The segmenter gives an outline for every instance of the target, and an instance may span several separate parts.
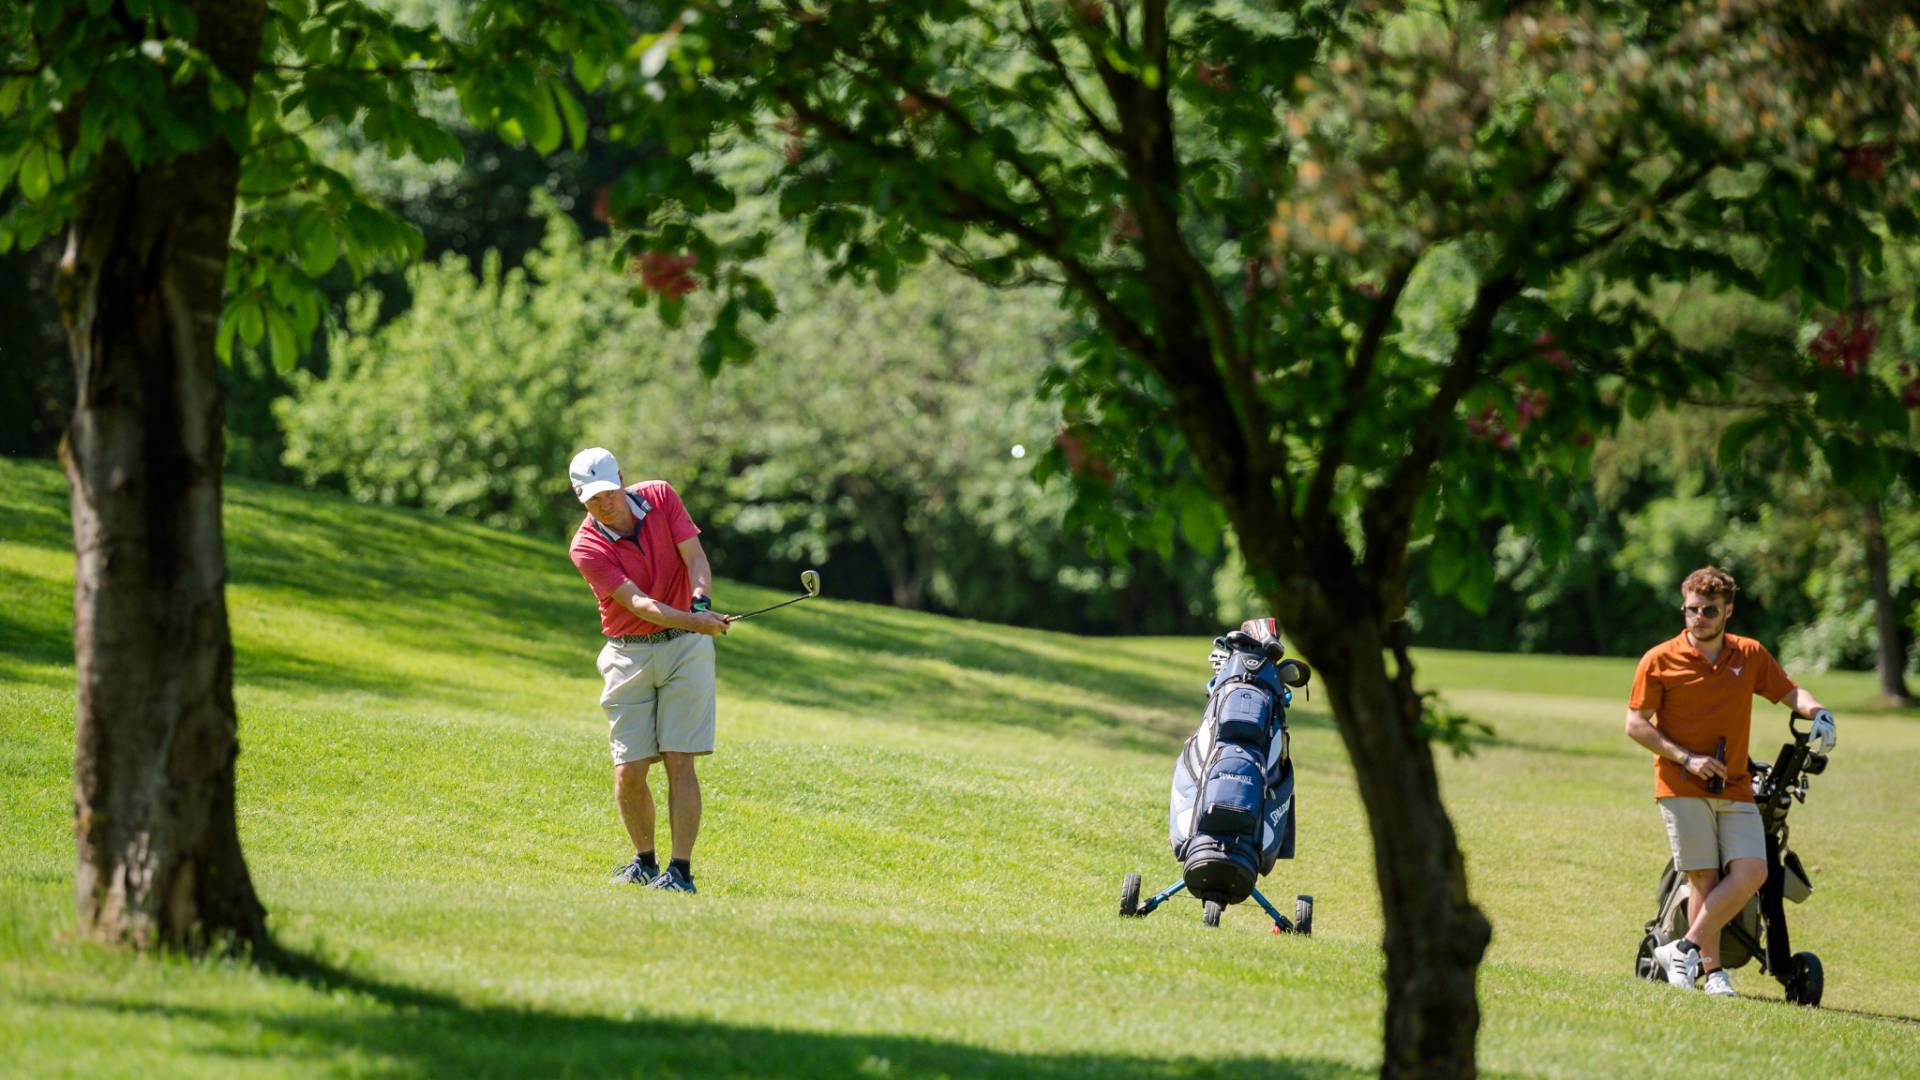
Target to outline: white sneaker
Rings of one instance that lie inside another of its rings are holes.
[[[1664,971],[1670,984],[1678,988],[1693,990],[1701,961],[1698,947],[1686,939],[1681,938],[1655,949],[1653,955]]]
[[[1704,989],[1706,994],[1712,996],[1737,997],[1739,996],[1732,986],[1729,973],[1724,969],[1719,969],[1707,975]]]

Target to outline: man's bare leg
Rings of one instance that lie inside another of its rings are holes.
[[[1689,902],[1690,927],[1687,937],[1700,947],[1703,959],[1715,967],[1720,967],[1721,931],[1744,906],[1765,881],[1767,872],[1764,859],[1737,859],[1727,865],[1727,873],[1723,878],[1713,871],[1689,872],[1690,891],[1696,889],[1695,880],[1702,875],[1709,875],[1719,880],[1702,893],[1695,891]],[[1702,895],[1705,901],[1696,906],[1695,900]]]
[[[615,767],[615,787],[616,801],[625,827],[637,853],[654,851],[656,815],[655,804],[646,779],[651,760],[620,764]]]
[[[669,790],[668,798],[673,860],[689,860],[698,833],[702,807],[700,787],[695,770],[695,754],[662,752]]]

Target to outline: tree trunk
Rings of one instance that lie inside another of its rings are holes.
[[[198,152],[138,171],[112,146],[98,160],[75,217],[60,271],[61,299],[76,372],[76,407],[62,453],[70,483],[76,559],[75,640],[77,679],[75,787],[76,901],[81,935],[141,947],[265,946],[264,918],[239,845],[234,810],[236,732],[222,528],[223,407],[213,351],[240,168],[237,152],[219,137]],[[242,86],[250,85],[264,14],[262,4],[196,4],[201,46]]]
[[[1879,500],[1870,500],[1864,506],[1866,553],[1875,618],[1875,655],[1881,695],[1886,704],[1893,707],[1906,707],[1914,703],[1904,681],[1905,653],[1898,610],[1894,602],[1883,518]]]
[[[1378,626],[1364,618],[1324,620],[1309,618],[1297,640],[1321,681],[1354,766],[1371,829],[1376,876],[1384,905],[1387,1002],[1382,1077],[1469,1077],[1475,1075],[1478,1019],[1476,972],[1491,936],[1491,925],[1468,896],[1464,865],[1450,820],[1442,804],[1431,746],[1420,732],[1421,702],[1413,687],[1411,666],[1403,661],[1399,675],[1390,679],[1383,656],[1385,642]]]

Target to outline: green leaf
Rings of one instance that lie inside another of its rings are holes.
[[[565,134],[563,125],[554,98],[546,84],[539,84],[533,87],[531,108],[521,114],[522,123],[530,146],[540,155],[549,155],[558,148]]]
[[[1652,390],[1643,386],[1635,386],[1628,391],[1624,407],[1633,419],[1643,419],[1651,413],[1657,404],[1657,398]]]
[[[26,91],[31,86],[31,79],[25,75],[0,79],[0,117],[10,116],[16,110]]]
[[[1466,563],[1466,572],[1456,595],[1462,604],[1475,614],[1485,614],[1490,606],[1495,584],[1495,569],[1492,561],[1480,552],[1470,550]]]
[[[1218,512],[1213,502],[1203,491],[1190,488],[1182,490],[1180,497],[1179,529],[1182,537],[1200,554],[1211,556],[1221,540],[1221,530]]]
[[[230,303],[223,311],[219,320],[216,335],[216,352],[219,359],[224,363],[232,364],[232,343],[236,327],[235,305]]]
[[[573,67],[575,77],[583,89],[590,93],[598,89],[604,80],[606,71],[605,58],[595,49],[581,49],[574,52]]]
[[[555,81],[550,86],[554,98],[564,119],[569,140],[574,150],[579,151],[584,150],[588,135],[588,118],[582,105],[562,83]]]
[[[0,192],[4,192],[14,176],[23,156],[23,151],[15,151],[8,153],[0,153]]]
[[[30,202],[38,202],[48,194],[51,184],[44,145],[36,144],[29,146],[21,160],[18,171],[18,183],[23,197]]]
[[[238,331],[242,340],[249,345],[258,345],[265,331],[264,322],[259,296],[250,295],[240,303],[235,313]]]
[[[1437,532],[1428,553],[1428,567],[1430,580],[1436,594],[1443,596],[1451,594],[1465,575],[1467,562],[1471,555],[1463,534],[1454,529],[1444,529]]]
[[[272,359],[277,370],[283,374],[290,372],[297,366],[299,354],[294,327],[284,312],[279,307],[270,307],[266,313],[271,339]]]
[[[1754,416],[1736,422],[1729,426],[1723,434],[1717,447],[1717,460],[1720,470],[1730,471],[1739,467],[1745,448],[1763,433],[1777,426],[1775,418],[1764,416]]]
[[[297,253],[303,267],[309,275],[317,278],[327,273],[337,261],[338,245],[328,217],[319,206],[309,205],[300,211],[294,226],[294,236]]]

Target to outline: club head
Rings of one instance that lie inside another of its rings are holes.
[[[820,579],[816,570],[808,569],[802,572],[801,582],[806,592],[809,597],[817,596],[820,591]]]

